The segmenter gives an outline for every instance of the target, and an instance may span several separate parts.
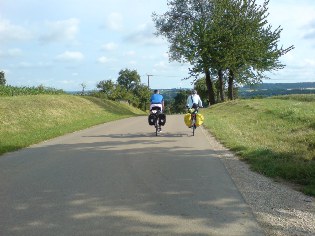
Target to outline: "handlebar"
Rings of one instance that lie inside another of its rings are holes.
[[[189,113],[198,113],[199,106],[198,108],[189,108],[188,106],[187,111]]]

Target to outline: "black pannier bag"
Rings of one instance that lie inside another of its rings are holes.
[[[148,121],[149,125],[155,125],[155,121],[156,117],[154,114],[150,114],[148,117]]]
[[[166,115],[162,113],[160,114],[159,115],[159,125],[160,125],[164,126],[166,122]]]

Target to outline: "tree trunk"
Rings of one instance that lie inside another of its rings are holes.
[[[229,100],[233,100],[234,99],[233,90],[234,78],[234,74],[232,70],[230,68],[229,72],[228,87],[228,96]]]
[[[213,83],[211,79],[210,72],[208,68],[205,68],[206,82],[207,87],[208,91],[209,105],[209,106],[215,104],[215,95],[213,85]]]
[[[220,98],[221,102],[224,102],[224,88],[223,77],[223,73],[221,68],[218,72],[219,82],[219,88]]]

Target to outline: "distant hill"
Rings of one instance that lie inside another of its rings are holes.
[[[303,82],[299,83],[265,83],[252,86],[245,86],[240,89],[242,90],[255,89],[259,90],[264,89],[302,89],[315,89],[315,82]]]
[[[239,88],[239,97],[243,98],[262,97],[275,96],[280,95],[301,94],[315,94],[315,82],[302,82],[300,83],[265,83],[252,86],[246,86]]]

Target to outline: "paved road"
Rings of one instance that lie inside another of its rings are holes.
[[[10,153],[0,157],[0,236],[18,235],[53,236],[122,235],[202,235],[264,235],[253,216],[251,211],[238,191],[218,156],[225,153],[213,148],[202,129],[198,127],[196,136],[192,136],[190,130],[184,125],[183,116],[167,116],[167,123],[162,133],[156,138],[153,128],[148,125],[146,117],[131,118],[109,123],[60,137],[17,152]]]

